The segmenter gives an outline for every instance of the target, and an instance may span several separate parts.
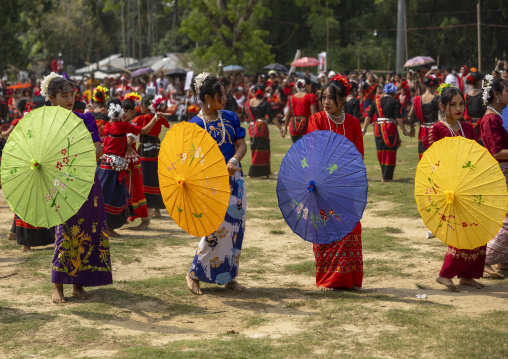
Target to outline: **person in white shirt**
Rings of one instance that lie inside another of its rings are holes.
[[[457,77],[451,72],[453,71],[451,67],[447,67],[449,68],[445,68],[444,73],[445,78],[445,82],[457,88],[459,88],[458,80]]]

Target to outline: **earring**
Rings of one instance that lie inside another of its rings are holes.
[[[499,97],[497,97],[497,101],[495,102],[499,103]]]
[[[208,108],[210,108],[210,103],[208,103]]]

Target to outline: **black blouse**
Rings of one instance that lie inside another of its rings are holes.
[[[401,118],[401,105],[399,101],[393,97],[389,96],[385,96],[380,98],[380,104],[384,114],[384,117],[392,119]],[[372,118],[377,112],[377,108],[376,101],[373,101],[369,112],[368,117]],[[378,113],[377,116],[381,117]]]
[[[361,115],[360,108],[360,102],[357,98],[352,98],[352,99],[346,102],[345,105],[345,113],[349,114],[357,118],[358,119],[360,119]]]
[[[255,119],[265,119],[265,116],[268,116],[270,120],[271,120],[276,117],[276,113],[274,112],[272,107],[270,103],[264,99],[263,100],[258,106],[254,107],[255,106],[250,106],[251,112]],[[248,118],[247,115],[246,118]]]
[[[426,104],[422,103],[421,108],[422,108],[423,118],[425,123],[430,123],[437,122],[438,120],[439,106],[438,107],[439,96],[435,96],[432,100],[432,101]]]
[[[474,96],[472,96],[468,94],[466,94],[466,103],[468,114],[470,117],[475,119],[483,117],[486,111],[487,110],[486,105],[483,104],[482,92],[480,92],[480,93]]]

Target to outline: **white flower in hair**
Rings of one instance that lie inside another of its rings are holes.
[[[494,79],[494,77],[490,74],[485,76],[482,86],[482,96],[483,102],[486,106],[487,105],[489,97],[489,94],[492,87],[492,83]]]
[[[122,116],[124,112],[122,107],[121,105],[112,103],[113,104],[110,104],[108,111],[108,117],[111,119],[118,119]]]
[[[195,77],[194,81],[195,89],[197,93],[198,97],[200,92],[202,86],[204,82],[207,77],[211,76],[210,73],[206,72],[203,72]]]
[[[50,74],[44,77],[41,83],[41,95],[44,96],[45,100],[48,101],[50,100],[49,95],[49,90],[48,92],[50,82],[54,79],[59,77],[63,77],[62,78],[64,77],[54,72],[51,72]]]

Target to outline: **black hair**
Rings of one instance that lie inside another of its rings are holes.
[[[439,83],[437,79],[433,77],[424,77],[423,81],[423,85],[426,87],[430,88],[439,86]]]
[[[135,104],[133,100],[129,99],[124,99],[121,103],[122,106],[124,110],[134,110],[135,108]]]
[[[26,109],[26,104],[30,102],[29,101],[28,99],[23,99],[17,102],[17,108],[20,114],[22,114]]]
[[[311,80],[307,77],[305,77],[298,80],[296,86],[298,89],[302,89],[303,88],[307,85],[311,84]],[[303,85],[302,82],[299,80],[303,80],[304,82],[304,84]],[[300,85],[301,83],[302,85]]]
[[[466,84],[472,85],[476,84],[480,82],[484,79],[484,75],[481,72],[477,71],[475,72],[471,72],[466,78]],[[472,82],[469,78],[470,76],[473,80]]]
[[[104,102],[105,94],[101,91],[96,91],[95,96],[100,101],[97,101],[93,100],[94,103],[99,103],[103,104]]]
[[[452,73],[453,70],[452,67],[446,67],[445,70],[450,73]]]
[[[506,86],[508,85],[506,81],[502,78],[497,78],[491,81],[491,88],[488,94],[487,101],[488,105],[493,103],[495,98],[494,95],[495,92],[502,93]]]
[[[211,98],[215,99],[215,97],[218,93],[221,97],[223,95],[222,91],[221,86],[223,86],[221,81],[217,78],[210,75],[205,78],[199,90],[199,99],[204,103],[206,102],[205,95],[209,95]],[[198,91],[195,87],[195,82],[193,79],[192,84],[192,88],[195,96],[198,96]]]
[[[225,88],[229,85],[230,82],[228,78],[226,77],[225,77],[220,80]]]
[[[66,79],[62,77],[56,77],[51,80],[48,85],[48,95],[53,96],[51,97],[56,97],[57,94],[60,93],[62,94],[67,85],[68,86],[71,87],[72,90],[74,90],[74,86]]]
[[[339,81],[333,80],[334,81],[329,81],[323,88],[321,92],[320,99],[321,103],[323,100],[323,96],[326,89],[328,89],[329,92],[336,106],[338,106],[337,97],[341,99],[347,98],[346,93],[346,89],[343,83]]]
[[[350,90],[353,90],[358,89],[358,83],[355,81],[350,80],[351,88]]]
[[[155,97],[154,95],[146,95],[142,98],[141,105],[145,107],[149,107],[151,104],[151,103]]]
[[[460,95],[461,99],[465,98],[464,97],[463,93],[458,88],[454,87],[447,87],[442,90],[440,97],[440,102],[443,106],[443,112],[444,112],[449,104],[456,95]]]
[[[501,76],[499,71],[495,70],[492,72],[495,74],[496,78],[500,77]]]

